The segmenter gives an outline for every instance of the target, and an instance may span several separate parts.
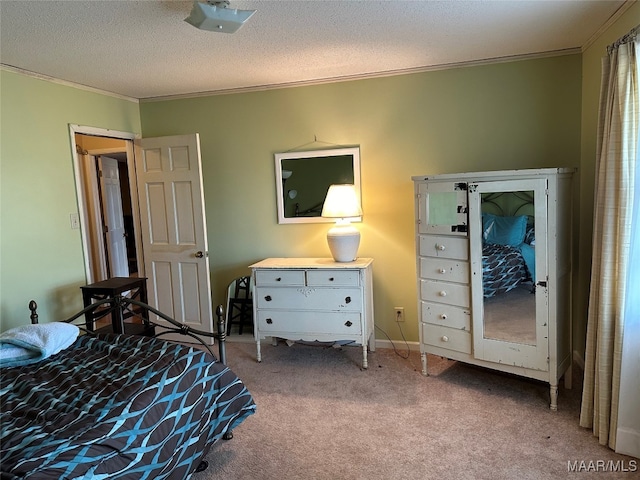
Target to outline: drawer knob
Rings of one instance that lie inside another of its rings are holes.
[[[444,313],[440,315],[440,317],[442,320],[446,320],[448,318],[446,314],[445,315]]]
[[[441,268],[437,271],[441,274],[445,274],[446,273],[446,269],[445,268]]]
[[[442,297],[443,297],[447,296],[447,292],[443,290],[443,291],[438,292],[438,295]]]
[[[442,336],[441,339],[444,342],[448,342],[449,340],[449,338],[445,335],[446,336]]]
[[[349,327],[352,326],[352,322],[351,321],[347,321],[345,324],[345,326]]]
[[[279,282],[283,279],[281,277],[277,277],[275,280],[277,282]]]
[[[345,298],[345,303],[349,304],[351,302],[351,298],[352,297],[348,296],[346,297]]]
[[[271,325],[273,322],[274,321],[270,318],[267,318],[266,321],[267,324]]]
[[[330,277],[329,280],[329,281],[333,282],[334,281],[334,277]]]
[[[442,244],[436,244],[435,246],[437,250],[444,251],[446,248],[446,246]]]
[[[272,299],[273,298],[269,295],[268,295],[264,297],[267,302],[270,302]]]

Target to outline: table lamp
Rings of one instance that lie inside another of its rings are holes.
[[[350,262],[356,259],[358,249],[360,240],[360,232],[349,222],[352,218],[362,216],[362,211],[357,193],[354,185],[348,184],[334,184],[329,187],[326,198],[323,205],[321,216],[328,218],[336,218],[336,224],[327,232],[327,239],[329,247],[333,257],[336,262]]]

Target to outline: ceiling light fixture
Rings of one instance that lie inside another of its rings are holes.
[[[257,10],[241,10],[229,8],[229,0],[215,1],[208,0],[207,2],[194,1],[191,13],[184,21],[202,30],[226,33],[235,33]]]

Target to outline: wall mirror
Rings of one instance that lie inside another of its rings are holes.
[[[322,208],[329,186],[333,184],[354,184],[360,197],[360,151],[359,147],[279,153],[275,153],[275,163],[278,223],[282,224],[291,223],[321,223],[334,222],[335,219],[321,217]]]

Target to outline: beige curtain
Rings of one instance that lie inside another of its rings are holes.
[[[585,359],[585,371],[580,422],[583,427],[592,428],[600,443],[615,449],[618,409],[625,298],[629,294],[627,280],[636,171],[638,167],[638,133],[640,112],[638,84],[638,70],[636,54],[638,26],[632,32],[608,48],[608,55],[603,59],[597,146],[592,266]]]

